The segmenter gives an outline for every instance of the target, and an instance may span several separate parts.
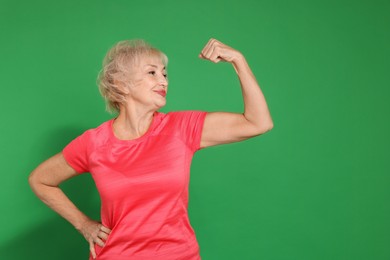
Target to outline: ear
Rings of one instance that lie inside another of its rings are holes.
[[[118,80],[114,80],[114,83],[117,88],[124,94],[126,95],[129,94],[130,91],[128,85],[123,82]]]

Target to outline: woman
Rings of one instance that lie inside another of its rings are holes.
[[[214,39],[210,39],[201,52],[198,57],[217,63],[221,61],[228,62],[232,64],[240,80],[245,107],[243,114],[223,112],[181,111],[166,113],[157,112],[166,104],[168,85],[166,69],[167,59],[163,53],[142,41],[121,41],[111,49],[106,56],[100,76],[99,87],[109,109],[119,112],[118,116],[93,129],[88,130],[68,144],[62,152],[50,158],[37,167],[30,175],[29,182],[33,190],[41,200],[67,220],[83,235],[90,245],[90,258],[117,260],[127,259],[138,260],[152,259],[167,260],[179,259],[188,260],[200,259],[198,244],[188,219],[187,210],[189,172],[192,156],[197,150],[211,146],[240,141],[262,134],[272,129],[273,123],[264,97],[243,55],[230,47]],[[83,172],[90,172],[95,182],[101,198],[101,223],[90,219],[77,208],[58,187],[60,183]]]

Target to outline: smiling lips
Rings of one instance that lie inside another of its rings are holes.
[[[164,97],[166,96],[166,91],[164,90],[160,90],[158,91],[154,91]]]

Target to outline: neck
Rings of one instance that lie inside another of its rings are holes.
[[[155,112],[155,110],[148,109],[137,106],[131,106],[127,105],[125,106],[121,106],[120,111],[118,116],[115,120],[113,124],[113,130],[116,137],[120,139],[127,140],[135,139],[142,136],[147,132],[150,127],[153,120],[153,116]]]

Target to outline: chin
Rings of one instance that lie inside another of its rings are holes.
[[[166,105],[166,102],[159,102],[156,104],[157,110],[160,109]]]

